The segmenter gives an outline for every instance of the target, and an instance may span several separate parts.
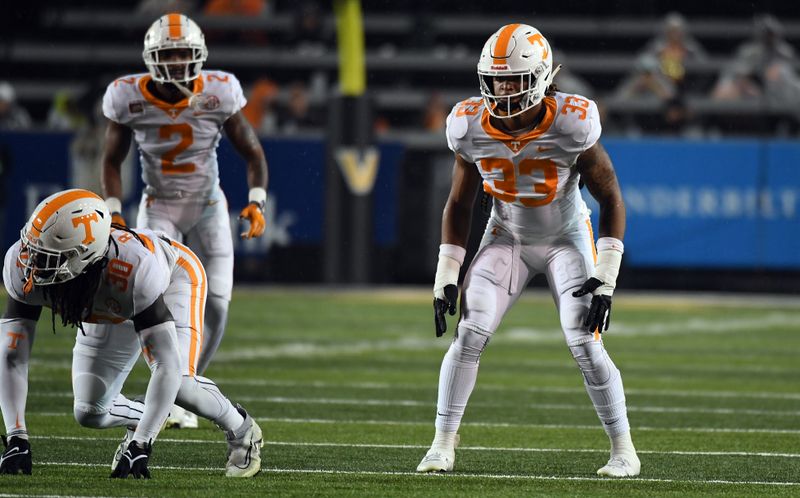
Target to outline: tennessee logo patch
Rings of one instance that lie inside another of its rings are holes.
[[[129,103],[128,108],[129,106],[129,113],[132,114],[140,114],[144,112],[144,103],[141,101],[134,101]]]
[[[207,95],[205,99],[201,102],[201,109],[207,111],[212,111],[218,109],[220,106],[220,100],[214,95]]]

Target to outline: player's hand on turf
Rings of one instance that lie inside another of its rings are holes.
[[[32,463],[30,445],[28,440],[18,437],[13,436],[8,439],[4,434],[1,439],[6,449],[0,457],[0,474],[22,474],[31,475],[32,471]]]
[[[244,220],[249,221],[249,228],[247,232],[242,232],[240,235],[242,239],[249,239],[259,237],[264,233],[265,227],[265,219],[263,213],[263,209],[257,202],[250,202],[241,212],[239,216],[239,220]]]
[[[445,312],[448,312],[451,316],[456,314],[456,306],[458,295],[458,289],[456,285],[451,284],[444,286],[441,297],[435,297],[433,302],[434,310],[434,318],[436,333],[436,337],[440,337],[447,331],[447,326]]]
[[[609,328],[611,315],[611,308],[612,300],[611,295],[601,293],[598,289],[603,286],[603,282],[595,277],[591,277],[584,283],[578,291],[573,292],[573,297],[580,297],[590,293],[594,294],[593,295],[589,311],[582,324],[591,332],[597,331],[601,333]]]
[[[112,478],[120,478],[124,479],[130,476],[136,479],[142,478],[147,480],[151,477],[148,467],[148,463],[152,448],[151,444],[145,443],[140,446],[136,441],[131,441],[122,456],[116,467],[110,476]]]

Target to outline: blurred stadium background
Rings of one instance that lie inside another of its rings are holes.
[[[502,24],[524,21],[539,28],[552,43],[556,62],[565,65],[555,82],[565,91],[584,94],[598,101],[603,111],[604,141],[616,165],[628,208],[627,251],[619,286],[626,288],[797,292],[800,273],[800,64],[794,53],[800,45],[800,11],[789,1],[707,3],[687,1],[541,2],[537,5],[501,0],[486,2],[406,1],[329,2],[268,0],[130,1],[17,2],[0,20],[0,81],[1,236],[4,248],[15,239],[27,213],[44,195],[72,185],[99,191],[99,161],[104,123],[98,105],[106,84],[123,74],[146,71],[140,56],[144,31],[159,14],[178,9],[195,19],[205,32],[210,55],[205,67],[232,71],[242,81],[249,103],[246,114],[262,136],[270,167],[268,226],[265,238],[237,245],[236,282],[430,285],[434,273],[442,207],[448,191],[452,156],[444,141],[444,119],[454,103],[478,93],[475,65],[484,40]],[[224,140],[220,152],[222,185],[231,205],[232,222],[246,198],[245,168]],[[362,96],[341,96],[339,43],[347,43],[358,73],[359,25],[362,29],[367,88]],[[131,153],[124,201],[127,219],[134,219],[141,186],[136,155]],[[343,144],[355,145],[358,192],[345,179],[337,152]],[[364,15],[337,37],[336,6],[353,6]],[[477,214],[472,236],[477,239],[485,220]],[[370,166],[377,168],[373,186]]]

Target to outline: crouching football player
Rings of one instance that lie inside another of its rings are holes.
[[[240,406],[234,406],[211,380],[195,375],[202,339],[203,317],[207,288],[204,268],[191,250],[150,230],[135,231],[111,225],[111,216],[103,199],[90,191],[75,189],[57,193],[40,202],[23,229],[20,238],[6,253],[2,278],[9,296],[5,314],[0,323],[0,336],[6,345],[0,349],[0,404],[8,436],[0,464],[0,473],[31,473],[32,462],[25,417],[28,365],[37,320],[44,305],[60,316],[63,324],[79,328],[73,354],[72,376],[75,419],[83,426],[95,428],[128,427],[127,433],[114,458],[112,477],[149,478],[148,462],[152,447],[174,401],[212,421],[225,431],[228,442],[227,476],[248,478],[260,471],[261,428]],[[120,394],[121,388],[141,352],[152,372],[143,403],[129,400]]]

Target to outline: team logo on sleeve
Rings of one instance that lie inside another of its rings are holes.
[[[206,97],[201,103],[200,108],[205,111],[212,111],[218,109],[220,106],[220,101],[218,97],[214,95],[206,95]]]
[[[144,102],[142,101],[133,101],[128,104],[129,113],[132,114],[140,114],[144,112]]]

